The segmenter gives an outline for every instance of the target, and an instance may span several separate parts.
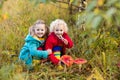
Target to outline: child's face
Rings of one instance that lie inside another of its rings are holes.
[[[44,36],[46,31],[45,24],[39,24],[35,27],[34,31],[35,29],[35,35],[40,38]]]
[[[59,27],[55,27],[54,32],[56,36],[60,36],[63,35],[64,31],[64,26],[62,25],[57,26]]]

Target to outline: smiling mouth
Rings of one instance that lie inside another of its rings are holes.
[[[38,33],[38,35],[43,35],[43,33]]]
[[[38,33],[40,34],[36,34],[41,37],[42,35],[43,37],[43,33]]]

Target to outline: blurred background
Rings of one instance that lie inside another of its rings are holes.
[[[120,0],[0,0],[0,80],[120,80]],[[72,39],[74,43],[74,47],[71,49],[67,50],[66,54],[67,54],[71,55],[74,59],[77,58],[83,58],[87,60],[88,62],[82,66],[81,71],[78,71],[78,65],[74,65],[70,67],[69,67],[64,71],[58,71],[54,69],[55,70],[52,69],[53,65],[49,64],[35,64],[35,68],[34,72],[30,73],[28,71],[24,70],[24,64],[19,63],[18,57],[20,50],[24,43],[24,39],[28,32],[29,27],[37,20],[40,19],[45,20],[47,25],[49,26],[51,22],[58,18],[63,19],[68,25],[69,29],[68,33],[69,35]]]

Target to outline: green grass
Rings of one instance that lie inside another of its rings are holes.
[[[97,29],[98,30],[87,29],[86,25],[84,25],[82,26],[86,29],[84,31],[83,28],[72,25],[69,22],[70,16],[65,14],[68,14],[68,10],[58,8],[51,4],[40,4],[35,6],[34,4],[28,1],[20,0],[14,0],[16,1],[10,0],[8,0],[4,2],[3,6],[0,10],[0,80],[95,80],[119,80],[120,78],[120,68],[116,66],[119,61],[120,63],[120,53],[118,47],[120,44],[120,34],[116,27],[116,20],[112,23],[107,22],[105,18],[104,22],[105,23],[100,25],[103,26]],[[81,71],[79,71],[79,69],[78,65],[74,64],[70,67],[66,67],[68,68],[66,70],[64,65],[64,70],[61,71],[57,70],[55,66],[50,63],[38,64],[37,63],[34,67],[34,71],[30,72],[26,69],[25,65],[18,60],[18,57],[20,50],[24,43],[24,39],[28,32],[29,27],[38,19],[42,19],[45,20],[47,25],[56,18],[61,18],[65,20],[69,26],[69,31],[68,33],[72,40],[73,40],[74,44],[73,48],[67,50],[66,54],[67,54],[71,55],[74,59],[79,58],[83,58],[87,60],[88,61],[87,63],[82,65]],[[6,15],[6,18],[3,18],[3,15]],[[77,15],[74,15],[75,19]],[[87,25],[88,26],[90,27],[92,25]]]

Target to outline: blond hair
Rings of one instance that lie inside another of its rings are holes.
[[[46,29],[46,35],[48,35],[49,31],[48,27],[45,25],[45,21],[41,20],[37,20],[29,29],[29,32],[31,36],[34,36],[35,34],[35,30],[34,29],[38,26],[36,25],[43,24],[44,24]]]
[[[55,27],[59,27],[59,25],[63,25],[64,27],[64,32],[68,33],[66,32],[68,32],[68,27],[65,21],[61,19],[56,19],[56,20],[51,22],[50,27],[50,32],[53,32],[55,28]]]

